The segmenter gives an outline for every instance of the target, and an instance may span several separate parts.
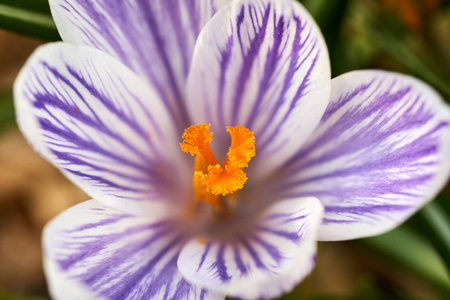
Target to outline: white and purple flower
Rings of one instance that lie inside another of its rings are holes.
[[[64,42],[42,46],[30,58],[14,85],[18,124],[34,148],[93,198],[64,212],[47,225],[43,236],[45,267],[52,296],[59,299],[224,299],[225,295],[248,299],[276,297],[297,285],[313,269],[317,241],[343,240],[369,236],[388,231],[402,222],[437,194],[448,178],[450,167],[450,111],[436,92],[422,82],[407,76],[383,71],[355,71],[331,80],[328,53],[319,29],[302,5],[290,0],[50,0],[53,15]]]

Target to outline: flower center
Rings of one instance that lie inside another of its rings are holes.
[[[255,155],[255,138],[253,132],[242,126],[230,127],[226,127],[231,137],[231,144],[226,157],[223,163],[219,164],[209,145],[212,140],[213,133],[209,131],[210,124],[204,124],[198,125],[193,125],[186,129],[182,136],[183,142],[179,144],[183,152],[189,153],[193,156],[196,156],[194,169],[193,184],[195,192],[195,196],[198,201],[205,202],[217,207],[221,207],[221,196],[231,195],[242,188],[247,180],[247,176],[243,170]]]

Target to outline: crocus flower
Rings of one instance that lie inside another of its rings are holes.
[[[18,124],[32,146],[93,198],[67,210],[48,224],[43,235],[45,268],[52,296],[61,299],[223,299],[226,295],[248,299],[276,297],[290,290],[310,273],[314,265],[317,241],[344,240],[379,234],[397,226],[435,196],[448,178],[450,165],[450,113],[438,94],[425,84],[408,76],[382,71],[355,71],[331,80],[328,53],[319,29],[302,5],[290,0],[141,0],[115,1],[99,0],[50,0],[52,13],[64,42],[42,46],[32,55],[16,81],[15,90]]]

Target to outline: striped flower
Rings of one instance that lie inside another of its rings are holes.
[[[224,299],[225,295],[248,299],[275,297],[290,290],[310,272],[314,265],[317,241],[344,240],[380,234],[398,225],[436,195],[448,177],[450,166],[450,112],[436,93],[425,84],[408,76],[380,71],[355,71],[331,80],[327,49],[317,26],[302,6],[290,0],[50,0],[52,13],[64,42],[41,46],[29,60],[16,81],[15,94],[18,122],[24,134],[35,149],[94,199],[68,209],[48,224],[43,237],[46,274],[53,297],[60,299]]]

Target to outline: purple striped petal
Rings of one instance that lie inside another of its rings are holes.
[[[264,299],[276,297],[290,290],[300,281],[309,274],[314,265],[317,233],[323,214],[323,207],[316,198],[297,198],[278,202],[270,206],[254,227],[248,230],[243,226],[232,238],[220,239],[215,238],[223,233],[213,232],[210,237],[201,237],[192,240],[185,245],[181,251],[178,262],[179,269],[188,281],[206,287],[225,293],[230,296],[246,299]]]
[[[184,102],[184,90],[185,80],[190,66],[192,54],[197,37],[206,22],[222,7],[231,0],[141,0],[131,1],[91,0],[50,0],[53,16],[63,40],[70,43],[80,45],[88,45],[101,50],[117,58],[137,73],[147,79],[156,90],[169,108],[175,120],[184,126],[187,118]]]
[[[257,155],[252,162],[256,168],[255,175],[262,176],[287,159],[301,146],[319,122],[329,100],[330,76],[328,52],[318,27],[305,9],[297,2],[290,0],[242,0],[234,2],[219,12],[205,27],[198,39],[187,84],[187,99],[191,115],[195,123],[207,122],[212,124],[211,128],[221,148],[226,150],[229,144],[225,126],[244,126],[255,132]]]
[[[320,232],[320,240],[341,240],[368,236],[385,232],[402,222],[437,194],[448,178],[450,167],[450,111],[437,93],[423,83],[408,76],[382,71],[357,71],[345,74],[333,80],[331,102],[320,124],[305,147],[292,159],[286,163],[278,178],[283,178],[276,188],[280,196],[313,196],[319,198],[325,207],[325,216]]]
[[[95,200],[90,200],[69,209],[50,222],[44,230],[43,238],[46,273],[52,295],[56,299],[67,299],[73,296],[61,287],[79,286],[78,293],[88,293],[76,299],[88,299],[88,295],[93,295],[97,298],[116,299],[224,299],[224,296],[214,294],[189,283],[181,276],[176,264],[181,246],[185,238],[180,225],[163,219],[153,220],[143,217],[137,217],[107,207]]]
[[[26,64],[15,84],[15,99],[19,126],[29,141],[39,153],[62,170],[64,174],[93,197],[117,208],[139,214],[153,213],[165,206],[168,199],[178,199],[185,195],[190,187],[190,170],[180,153],[178,143],[179,136],[172,123],[169,114],[156,93],[137,77],[126,67],[104,53],[86,46],[75,46],[59,43],[40,47]]]

